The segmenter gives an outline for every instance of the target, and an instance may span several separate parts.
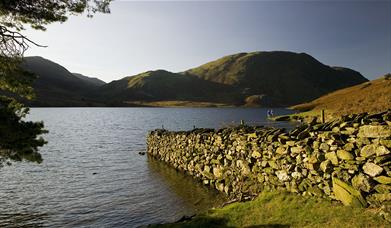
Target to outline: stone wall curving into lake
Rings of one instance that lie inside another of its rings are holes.
[[[288,132],[283,129],[243,126],[216,130],[212,129],[196,129],[192,131],[180,132],[172,132],[164,130],[157,130],[150,132],[147,138],[148,154],[156,159],[166,162],[177,169],[183,171],[233,198],[239,198],[256,195],[264,189],[282,189],[304,195],[311,195],[339,200],[348,205],[364,207],[371,205],[378,207],[391,206],[391,111],[371,115],[364,114],[345,116],[338,120],[326,123],[311,123],[300,126]]]

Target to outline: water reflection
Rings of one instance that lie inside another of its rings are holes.
[[[10,228],[34,227],[43,227],[45,222],[48,218],[49,217],[47,214],[27,211],[28,212],[10,213],[0,213],[0,217],[1,225],[2,226]]]
[[[197,213],[205,211],[211,207],[217,207],[222,205],[227,199],[224,194],[221,193],[214,189],[205,186],[195,179],[187,175],[182,172],[178,171],[166,164],[151,157],[148,157],[148,167],[151,172],[156,178],[160,178],[167,185],[169,189],[182,199],[186,206],[193,209]]]
[[[140,151],[145,150],[145,137],[148,131],[162,127],[171,130],[190,130],[194,127],[215,128],[221,127],[221,123],[238,123],[242,119],[248,124],[267,122],[265,109],[239,109],[235,108],[219,109],[174,108],[38,108],[33,110],[28,120],[34,122],[43,120],[50,133],[44,136],[48,143],[39,150],[45,160],[40,164],[30,163],[18,163],[0,169],[0,227],[21,227],[25,226],[36,227],[42,226],[49,227],[136,227],[148,224],[174,221],[185,215],[191,215],[217,205],[224,201],[223,196],[204,186],[192,178],[160,162],[138,155]],[[277,114],[286,114],[291,111],[280,109]]]

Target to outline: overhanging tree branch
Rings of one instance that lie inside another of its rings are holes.
[[[0,54],[4,56],[11,57],[19,57],[23,56],[25,52],[30,46],[30,45],[34,45],[38,47],[46,47],[48,46],[38,44],[20,33],[16,31],[12,31],[5,27],[0,25]]]

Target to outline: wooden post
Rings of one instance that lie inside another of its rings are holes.
[[[325,123],[325,111],[323,108],[321,111],[321,122],[324,123]]]

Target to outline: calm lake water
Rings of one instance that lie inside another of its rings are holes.
[[[32,108],[28,120],[44,120],[46,128],[51,132],[43,137],[50,142],[40,150],[44,160],[41,164],[21,162],[0,169],[0,227],[135,227],[152,223],[172,222],[186,215],[191,215],[219,205],[225,200],[223,196],[214,191],[203,186],[191,178],[163,164],[137,154],[146,149],[145,136],[149,130],[163,127],[170,130],[189,130],[195,127],[219,128],[237,123],[242,119],[248,123],[269,126],[277,124],[266,121],[266,109],[233,108]],[[291,112],[285,109],[274,109],[274,114],[286,114]],[[290,127],[289,123],[277,123],[281,127]]]

